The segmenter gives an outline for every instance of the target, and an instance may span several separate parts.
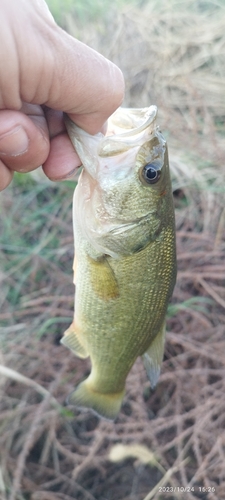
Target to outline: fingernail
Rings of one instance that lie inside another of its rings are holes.
[[[24,154],[28,149],[29,143],[29,139],[26,132],[21,126],[18,126],[13,129],[0,136],[0,154],[4,155],[13,156],[18,156]]]
[[[57,181],[61,181],[71,179],[76,176],[76,175],[78,172],[79,167],[76,167],[76,168],[72,170],[68,173],[63,175],[64,176],[57,176],[57,178],[55,178],[52,176],[51,175],[51,180],[57,182]]]

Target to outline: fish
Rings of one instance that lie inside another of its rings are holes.
[[[74,270],[75,296],[75,310],[73,322],[65,332],[60,342],[77,356],[84,359],[90,357],[91,363],[91,374],[77,386],[67,399],[70,405],[87,408],[107,419],[114,420],[120,411],[124,396],[126,378],[137,358],[141,355],[152,387],[156,386],[164,353],[166,311],[176,280],[176,252],[174,208],[170,176],[167,143],[156,123],[157,107],[153,105],[147,108],[120,108],[109,118],[107,134],[90,135],[79,127],[66,115],[65,122],[69,136],[81,160],[83,168],[75,190],[73,202],[73,226],[75,246]]]

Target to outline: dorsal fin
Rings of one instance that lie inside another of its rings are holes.
[[[159,332],[154,339],[151,344],[147,351],[143,355],[143,362],[149,379],[152,387],[153,389],[157,384],[160,373],[161,365],[163,358],[164,353],[165,333],[166,333],[165,322],[164,322]]]

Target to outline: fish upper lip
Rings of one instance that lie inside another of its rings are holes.
[[[97,151],[100,158],[112,157],[132,149],[136,146],[141,146],[145,140],[153,134],[158,128],[155,124],[155,120],[157,115],[157,107],[153,105],[148,108],[136,109],[132,113],[129,108],[120,108],[108,119],[109,135],[99,137],[99,141]],[[128,121],[126,124],[126,118]],[[120,121],[120,116],[122,117]]]
[[[104,136],[103,141],[106,139],[110,138],[121,139],[132,136],[138,134],[144,130],[151,125],[154,121],[157,115],[157,106],[153,105],[148,108],[143,108],[145,109],[145,113],[143,118],[143,122],[139,126],[129,129],[129,131],[123,132],[119,134],[112,135],[108,135]],[[130,109],[131,108],[121,108],[122,112],[126,113],[131,115],[132,113]],[[137,109],[139,108],[133,110],[133,114],[141,114],[142,109]],[[109,118],[109,125],[111,120],[113,125],[113,117],[116,112]]]
[[[65,124],[70,138],[85,169],[91,176],[94,180],[96,177],[96,171],[101,160],[105,161],[105,157],[110,158],[134,148],[142,145],[144,138],[150,137],[158,128],[155,124],[155,120],[157,115],[157,107],[153,105],[149,107],[133,109],[125,108],[118,108],[109,119],[109,135],[104,136],[101,132],[93,136],[83,130],[74,123],[69,116],[65,115]]]

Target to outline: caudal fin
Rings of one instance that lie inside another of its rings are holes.
[[[68,398],[68,404],[73,405],[80,407],[85,407],[91,409],[99,415],[107,419],[111,420],[115,419],[120,410],[124,394],[124,390],[118,393],[105,394],[94,391],[91,386],[87,379],[78,386],[74,392],[72,392]]]

